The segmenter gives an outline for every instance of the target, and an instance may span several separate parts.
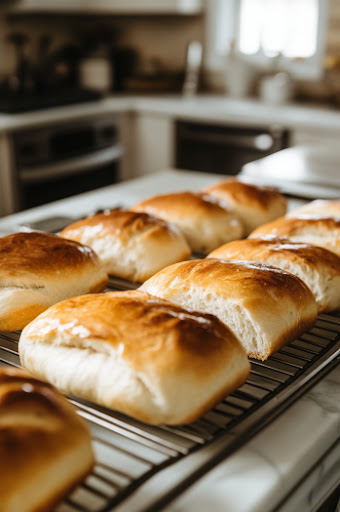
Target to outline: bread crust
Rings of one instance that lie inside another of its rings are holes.
[[[306,218],[310,217],[319,218],[331,218],[340,219],[340,199],[336,200],[326,200],[316,199],[288,213],[286,217],[293,217]]]
[[[180,307],[137,290],[76,297],[55,305],[41,315],[21,332],[19,351],[22,364],[36,375],[51,382],[64,392],[71,393],[119,411],[151,424],[177,424],[190,422],[204,414],[214,404],[245,381],[249,373],[249,364],[244,349],[234,335],[213,315],[187,311]],[[62,362],[63,358],[69,362],[65,366]]]
[[[85,423],[76,413],[72,405],[52,387],[17,369],[0,368],[0,468],[1,474],[0,489],[2,510],[9,512],[29,512],[48,511],[55,505],[90,472],[95,462],[91,444],[91,438]]]
[[[295,242],[288,239],[268,236],[263,238],[254,238],[231,242],[220,247],[208,255],[208,257],[230,260],[255,261],[280,268],[296,275],[306,283],[313,293],[317,303],[319,312],[330,312],[340,309],[340,257],[325,248],[305,243]]]
[[[205,188],[204,192],[223,200],[229,208],[237,214],[241,221],[244,227],[244,235],[246,236],[257,227],[263,224],[286,214],[287,210],[287,200],[279,191],[274,188],[261,186],[245,183],[233,178],[229,178]]]
[[[94,251],[88,247],[72,241],[66,240],[54,235],[34,232],[30,233],[18,233],[0,238],[0,330],[19,330],[44,310],[52,304],[70,296],[85,293],[102,291],[106,286],[108,279],[107,275]]]
[[[283,217],[259,227],[250,234],[248,238],[260,238],[269,235],[276,237],[283,237],[295,241],[308,243],[323,247],[331,251],[340,256],[340,219],[328,218],[298,218]]]
[[[156,217],[146,214],[116,209],[91,216],[76,222],[65,228],[61,233],[62,237],[80,242],[91,247],[99,256],[108,274],[136,282],[143,282],[161,269],[173,263],[187,259],[191,256],[191,251],[184,237],[177,228]]]
[[[275,351],[314,325],[317,314],[317,307],[311,291],[299,278],[285,271],[269,266],[256,263],[236,261],[228,261],[208,258],[203,260],[194,260],[171,265],[148,280],[141,288],[151,294],[164,298],[189,309],[195,309],[214,314],[231,329],[244,346],[249,356],[264,360]]]
[[[185,191],[176,193],[157,195],[140,202],[132,207],[131,210],[139,212],[144,212],[161,218],[177,226],[182,232],[186,238],[193,252],[206,254],[223,243],[240,238],[243,234],[243,228],[238,218],[227,206],[224,202],[207,194]]]

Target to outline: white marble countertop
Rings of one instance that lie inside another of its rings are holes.
[[[290,129],[305,128],[310,131],[314,129],[318,132],[323,130],[333,133],[340,130],[340,111],[323,106],[305,105],[294,103],[282,105],[270,105],[262,102],[258,99],[235,99],[222,95],[199,95],[192,97],[186,97],[178,95],[141,96],[129,95],[114,95],[97,101],[75,105],[54,108],[27,113],[11,114],[0,114],[0,131],[8,131],[17,130],[53,122],[73,120],[104,113],[117,113],[122,112],[147,113],[157,115],[164,115],[178,119],[195,120],[217,123],[224,123],[260,126],[278,124]]]
[[[167,507],[166,512],[205,512],[209,510],[216,512],[267,512],[278,510],[283,512],[298,511],[314,511],[332,489],[339,483],[340,467],[340,366],[338,366],[253,438],[207,474]],[[222,176],[192,172],[167,170],[156,174],[133,180],[22,212],[0,219],[0,235],[18,231],[22,222],[30,222],[57,215],[77,217],[102,208],[120,205],[126,207],[153,193],[188,189],[197,190],[220,179]]]

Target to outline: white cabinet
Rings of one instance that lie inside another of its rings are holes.
[[[124,154],[122,164],[122,179],[126,179],[156,172],[174,166],[175,145],[174,134],[174,124],[173,119],[169,116],[160,114],[142,113],[138,112],[120,116],[120,127],[121,141],[124,148]]]
[[[319,144],[335,145],[339,146],[340,135],[340,131],[328,130],[321,130],[317,126],[313,127],[312,126],[308,129],[293,129],[291,135],[291,145],[321,145]]]

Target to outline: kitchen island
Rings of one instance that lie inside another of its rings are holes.
[[[247,439],[242,441],[239,447],[171,502],[162,508],[168,512],[202,512],[210,509],[216,512],[232,512],[309,511],[316,510],[339,485],[340,451],[340,368],[338,364],[319,381],[295,400],[290,400],[278,415],[263,423],[254,436],[249,431]],[[153,175],[125,182],[5,217],[0,218],[0,235],[27,230],[38,227],[42,230],[54,223],[55,231],[58,224],[107,208],[128,207],[140,200],[156,193],[180,190],[197,190],[218,180],[221,176],[172,170],[166,170]],[[130,497],[116,506],[114,510],[130,512],[146,509],[142,506],[146,499],[157,499],[169,482],[169,474],[160,472],[153,478],[140,485]],[[175,485],[181,482],[182,474],[174,471],[170,478]],[[193,455],[199,459],[200,455],[199,449]],[[230,436],[237,435],[231,431]],[[297,206],[291,202],[291,207]],[[181,461],[185,463],[186,457]]]

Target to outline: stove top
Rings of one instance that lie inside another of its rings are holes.
[[[93,90],[77,88],[61,88],[63,89],[47,91],[39,94],[38,93],[26,94],[10,92],[8,91],[0,92],[0,112],[5,113],[20,113],[33,111],[56,107],[82,103],[92,101],[96,101],[102,97],[101,93]]]

